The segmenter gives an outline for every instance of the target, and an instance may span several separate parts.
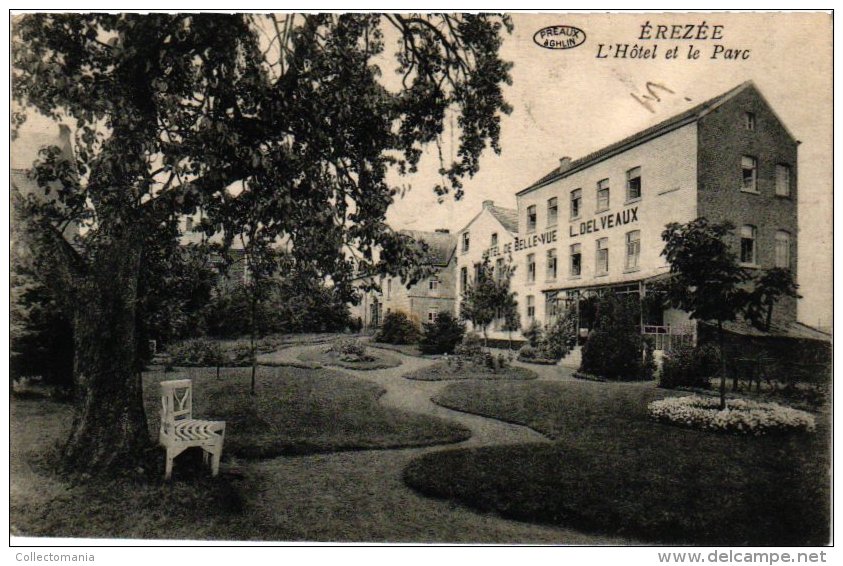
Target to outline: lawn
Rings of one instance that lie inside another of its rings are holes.
[[[395,344],[376,342],[372,340],[366,343],[368,347],[386,350],[394,351],[405,355],[417,357],[431,357],[438,358],[438,355],[430,355],[422,354],[417,344]]]
[[[818,433],[763,437],[730,436],[677,428],[651,421],[646,415],[647,402],[671,394],[647,384],[577,382],[559,383],[468,382],[449,385],[434,401],[444,406],[527,425],[554,439],[552,444],[505,446],[436,452],[414,460],[405,471],[405,482],[424,494],[454,500],[484,511],[495,511],[514,519],[574,527],[597,533],[636,537],[658,543],[782,545],[825,544],[829,539],[830,494],[829,423],[827,411],[818,416]]]
[[[304,362],[314,362],[323,365],[331,365],[354,370],[372,370],[392,368],[400,366],[402,362],[398,357],[382,351],[377,351],[367,347],[366,354],[372,358],[371,360],[352,361],[342,360],[340,353],[329,349],[331,346],[323,346],[322,348],[316,349],[302,353],[297,357]]]
[[[539,376],[530,369],[512,366],[494,371],[482,365],[476,365],[472,363],[465,363],[459,368],[454,361],[450,362],[441,361],[434,364],[407,374],[403,377],[407,379],[423,381],[448,381],[471,380],[528,380],[535,379]]]
[[[163,482],[163,450],[157,449],[150,454],[149,466],[120,477],[92,478],[86,483],[72,485],[54,473],[52,465],[57,445],[65,439],[71,424],[72,406],[45,398],[12,399],[10,410],[10,533],[19,536],[106,537],[131,538],[249,540],[282,540],[303,535],[286,529],[279,532],[267,518],[248,515],[248,502],[261,497],[254,488],[268,489],[267,482],[253,470],[258,463],[244,457],[267,457],[277,455],[427,445],[468,439],[470,430],[437,418],[411,414],[381,406],[377,401],[384,391],[380,387],[328,370],[260,367],[256,397],[249,395],[249,368],[223,369],[219,381],[213,368],[193,368],[175,372],[148,372],[144,375],[145,401],[152,438],[157,438],[159,415],[158,381],[188,377],[194,380],[194,414],[200,418],[225,419],[227,426],[221,476],[212,479],[201,464],[201,452],[191,448],[176,460],[173,482]]]
[[[144,375],[144,396],[152,434],[157,435],[160,403],[158,381],[189,378],[194,381],[194,414],[199,417],[226,421],[225,454],[262,458],[275,456],[346,450],[420,446],[463,441],[471,436],[468,429],[441,419],[406,412],[382,406],[377,400],[385,391],[378,385],[363,381],[326,369],[307,369],[288,367],[258,367],[257,395],[249,395],[250,368],[229,368],[222,370],[220,380],[212,368],[183,368],[177,372],[149,372]]]

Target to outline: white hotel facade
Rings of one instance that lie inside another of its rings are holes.
[[[670,269],[661,253],[664,246],[661,236],[667,222],[686,222],[703,215],[713,222],[729,221],[736,226],[734,248],[743,266],[755,270],[784,266],[797,273],[797,142],[752,82],[746,83],[643,131],[579,159],[562,158],[557,168],[517,193],[517,209],[504,209],[487,200],[482,211],[457,234],[457,304],[468,279],[487,253],[493,265],[510,260],[515,268],[511,287],[517,294],[523,329],[535,321],[547,324],[565,308],[579,308],[583,301],[605,291],[646,295],[648,282],[664,277]],[[643,313],[641,325],[694,328],[686,312],[669,309]],[[796,326],[796,300],[785,300],[775,309],[774,334],[804,336]],[[489,337],[507,340],[507,334],[494,324]],[[591,326],[583,312],[580,328]]]

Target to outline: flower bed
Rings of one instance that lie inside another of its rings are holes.
[[[773,432],[796,431],[814,432],[815,428],[815,418],[807,412],[772,403],[763,403],[741,399],[727,400],[726,409],[719,411],[719,398],[696,396],[674,397],[652,402],[648,405],[649,415],[657,421],[693,428],[721,432],[761,435]]]

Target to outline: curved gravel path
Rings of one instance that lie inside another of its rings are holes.
[[[574,530],[512,521],[490,513],[480,513],[453,502],[423,497],[406,486],[402,479],[403,470],[412,458],[432,451],[517,443],[548,442],[547,437],[527,427],[441,407],[430,401],[449,381],[429,382],[404,379],[403,375],[432,364],[437,360],[409,356],[391,351],[402,360],[402,366],[380,370],[358,371],[331,366],[333,370],[376,383],[387,391],[379,401],[389,406],[459,422],[472,430],[472,437],[464,442],[420,448],[360,451],[278,458],[252,463],[244,468],[252,496],[249,511],[275,527],[263,540],[285,540],[385,542],[520,543],[595,545],[630,544],[631,540],[582,533]],[[302,366],[299,355],[318,346],[294,346],[258,357],[259,364]],[[525,366],[536,371],[542,380],[571,379],[557,367]]]

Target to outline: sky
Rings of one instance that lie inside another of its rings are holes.
[[[465,183],[465,196],[459,203],[448,197],[441,204],[431,190],[437,181],[438,161],[433,150],[424,157],[418,174],[396,180],[412,189],[388,211],[388,222],[396,228],[459,230],[479,211],[483,200],[492,199],[498,205],[516,208],[515,193],[554,169],[562,156],[581,157],[724,92],[745,81],[752,80],[793,135],[800,141],[798,168],[799,219],[798,254],[798,279],[803,297],[799,305],[799,320],[812,325],[831,325],[832,269],[832,18],[823,14],[691,14],[514,14],[515,29],[502,48],[502,57],[513,62],[512,85],[505,88],[505,98],[515,109],[502,119],[501,156],[485,153],[477,175]],[[723,26],[718,40],[639,40],[642,24],[702,24]],[[586,33],[585,43],[570,50],[548,50],[533,43],[534,32],[551,25],[576,26]],[[659,45],[656,59],[597,58],[600,44]],[[675,92],[655,91],[664,97],[649,110],[631,95],[645,95],[647,82],[660,83]],[[710,59],[715,45],[747,55],[748,59]],[[679,59],[666,60],[663,52],[678,45]],[[700,50],[700,59],[686,59],[689,43]],[[450,151],[446,134],[444,155]]]
[[[504,88],[505,99],[514,107],[511,115],[502,117],[501,155],[485,152],[479,174],[465,182],[465,197],[457,203],[452,197],[437,199],[433,192],[439,165],[434,147],[423,157],[418,174],[393,179],[394,183],[411,189],[389,209],[387,220],[396,229],[432,230],[440,227],[459,231],[480,209],[483,200],[494,200],[497,205],[516,208],[515,193],[555,168],[562,156],[581,157],[726,91],[752,79],[791,133],[800,141],[798,169],[799,202],[798,279],[803,297],[799,304],[799,318],[808,325],[831,325],[832,271],[832,19],[826,14],[765,13],[725,14],[585,14],[571,14],[512,14],[515,30],[505,38],[501,57],[513,62],[512,85]],[[655,25],[708,25],[707,34],[719,24],[721,39],[640,40],[643,23]],[[538,47],[532,37],[541,28],[554,25],[574,26],[586,33],[585,42],[573,49],[553,50]],[[629,44],[629,55],[634,46],[658,46],[657,59],[598,58],[599,45]],[[648,109],[633,97],[644,95],[647,82],[659,83],[674,92],[658,90],[661,100]],[[715,44],[731,51],[738,50],[747,59],[710,58]],[[22,131],[22,137],[41,132],[48,126],[44,120],[32,119]],[[691,45],[700,50],[700,59],[690,60],[685,57]],[[679,59],[665,59],[665,52],[677,45]],[[443,140],[446,160],[452,149],[447,133]],[[387,50],[394,46],[387,35]],[[384,76],[392,73],[385,65]]]

